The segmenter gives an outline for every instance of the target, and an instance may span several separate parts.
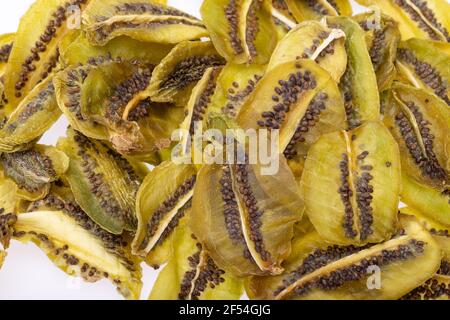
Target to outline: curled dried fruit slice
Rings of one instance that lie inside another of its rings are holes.
[[[154,70],[152,76],[148,90],[148,93],[152,100],[158,102],[172,102],[184,106],[187,102],[194,86],[202,77],[205,71],[210,67],[219,66],[225,63],[224,59],[218,54],[211,42],[190,42],[186,41],[179,44],[169,53]]]
[[[247,292],[251,299],[323,299],[327,300],[336,299],[360,299],[373,300],[398,299],[428,279],[438,270],[442,255],[440,247],[429,233],[416,221],[412,218],[402,217],[401,222],[402,232],[390,240],[376,245],[359,248],[354,246],[341,246],[329,244],[315,232],[310,233],[293,241],[293,254],[285,261],[286,272],[282,275],[271,277],[254,277],[248,282]],[[376,269],[381,277],[382,288],[376,289]]]
[[[427,211],[422,211],[415,209],[411,207],[404,207],[400,209],[400,213],[407,215],[412,215],[433,235],[449,237],[449,227],[443,224],[433,217],[428,214],[427,215]]]
[[[265,72],[267,66],[254,64],[248,65],[240,65],[228,63],[222,70],[217,80],[217,86],[211,100],[211,109],[217,112],[219,112],[231,118],[235,118],[239,112],[242,106],[251,95],[255,89],[257,84],[261,79]]]
[[[91,220],[75,202],[71,193],[63,188],[63,190],[54,191],[41,201],[35,202],[30,205],[29,212],[20,214],[14,228],[14,238],[24,242],[32,241],[43,250],[56,266],[68,274],[74,276],[81,276],[85,281],[95,282],[103,278],[109,279],[126,299],[139,299],[142,286],[141,277],[141,269],[137,260],[131,254],[125,237],[111,234],[101,228]]]
[[[244,104],[237,118],[239,125],[245,129],[254,128],[279,129],[279,145],[284,154],[288,159],[296,176],[300,177],[304,159],[309,148],[322,134],[345,129],[345,111],[342,99],[338,88],[330,74],[320,67],[314,61],[301,59],[297,61],[286,62],[275,67],[264,75],[253,93]]]
[[[343,131],[324,135],[310,149],[306,160],[301,182],[306,208],[306,213],[320,235],[325,239],[333,243],[347,245],[351,244],[356,245],[379,242],[389,238],[395,232],[397,219],[398,197],[400,190],[400,157],[397,144],[387,129],[379,122],[368,122],[360,127],[349,132]]]
[[[375,5],[380,7],[382,11],[393,18],[399,23],[399,27],[403,41],[413,37],[443,41],[450,41],[450,19],[447,14],[450,10],[450,6],[446,0],[357,0],[358,3],[366,6]]]
[[[5,175],[14,181],[17,185],[17,196],[31,201],[43,198],[48,194],[51,183],[60,179],[67,170],[69,165],[69,160],[64,153],[51,146],[35,145],[32,149],[13,153],[4,153],[0,155],[0,162]]]
[[[108,56],[114,59],[120,59],[126,61],[137,61],[142,64],[157,64],[168,54],[173,47],[171,44],[151,43],[135,40],[126,36],[120,36],[110,41],[105,45],[100,47],[91,45],[85,35],[80,32],[72,32],[62,39],[59,46],[60,55],[60,59],[63,65],[68,66],[79,64],[77,63],[86,64],[95,57],[104,56]]]
[[[22,100],[3,125],[0,131],[0,152],[13,152],[29,148],[30,144],[38,139],[59,119],[61,112],[58,106],[55,95],[55,90],[52,81],[52,77],[49,77],[39,84]],[[6,109],[10,108],[6,105]]]
[[[86,213],[97,223],[105,229],[114,234],[121,234],[123,230],[135,230],[137,224],[135,212],[135,202],[137,192],[142,180],[141,172],[136,170],[133,165],[103,143],[99,141],[92,140],[69,128],[66,137],[59,140],[58,147],[70,157],[70,165],[65,177],[68,181],[73,192],[76,200]]]
[[[5,94],[10,104],[14,107],[40,82],[48,76],[57,65],[59,56],[58,46],[60,39],[74,27],[71,22],[73,22],[73,9],[75,5],[83,9],[87,0],[37,0],[22,18],[14,40],[14,44],[5,74]]]
[[[180,128],[188,131],[189,135],[185,134],[181,137],[180,149],[177,150],[179,156],[184,156],[190,151],[192,138],[195,132],[201,124],[202,125],[207,122],[207,114],[212,111],[210,107],[212,103],[211,101],[216,89],[220,89],[217,86],[219,74],[221,74],[222,67],[213,67],[206,70],[202,78],[193,89],[185,111],[186,116],[183,122],[181,123]]]
[[[280,158],[280,168],[276,174],[263,176],[260,170],[260,165],[246,164],[220,165],[206,165],[199,172],[193,198],[191,222],[191,227],[194,233],[209,252],[217,265],[236,276],[244,276],[252,274],[280,274],[283,270],[280,263],[290,254],[290,242],[293,235],[293,224],[301,219],[303,205],[295,180],[285,161]],[[280,189],[279,181],[283,181],[283,188]]]
[[[411,39],[407,41],[400,43],[398,51],[396,64],[400,79],[418,88],[424,88],[429,90],[446,102],[450,107],[450,71],[448,67],[450,63],[450,44],[418,39]]]
[[[267,0],[205,0],[202,5],[201,10],[202,17],[217,50],[229,62],[240,64],[245,63],[252,63],[263,64],[267,63],[277,42],[277,37],[274,37],[277,31],[272,19],[270,2]]]
[[[384,91],[390,87],[396,75],[395,62],[397,51],[398,42],[400,41],[400,34],[397,22],[388,16],[381,14],[377,7],[371,11],[373,12],[359,14],[353,17],[365,31],[366,35],[366,41],[373,67],[376,73],[379,92]]]
[[[272,0],[271,12],[274,23],[278,32],[279,41],[284,37],[286,33],[292,29],[296,24],[296,20],[289,10],[285,0]]]
[[[349,18],[345,17],[328,17],[327,22],[329,27],[342,29],[346,35],[346,47],[348,59],[346,70],[339,84],[344,100],[349,128],[352,129],[360,125],[366,121],[374,121],[379,119],[380,111],[380,100],[377,83],[377,79],[365,41],[365,34],[363,29],[356,22]]]
[[[14,42],[15,34],[11,33],[7,34],[0,35],[0,78],[2,78],[3,74],[5,71],[6,67],[12,48]]]
[[[384,122],[391,131],[399,144],[402,157],[402,171],[416,180],[442,190],[449,186],[449,179],[450,165],[448,159],[448,150],[450,150],[450,140],[447,133],[450,128],[450,111],[444,102],[433,95],[424,90],[415,88],[408,85],[398,83],[393,85],[390,96],[385,108]]]
[[[243,288],[241,280],[234,278],[224,270],[220,269],[204,248],[197,240],[188,227],[183,223],[174,234],[173,247],[174,252],[169,261],[159,275],[149,296],[149,300],[226,300],[239,299],[243,292]]]
[[[286,0],[285,1],[289,10],[292,14],[299,22],[307,20],[319,20],[325,16],[340,16],[338,15],[351,16],[352,14],[352,9],[349,0]]]
[[[339,29],[330,29],[320,22],[314,21],[308,21],[299,24],[288,33],[278,44],[271,58],[268,68],[269,71],[274,67],[285,62],[301,59],[310,59],[315,61],[323,68],[330,73],[335,81],[338,82],[340,78],[346,70],[347,58],[345,47],[345,33]]]
[[[0,243],[3,247],[3,249],[7,249],[13,232],[13,226],[17,219],[16,215],[18,206],[18,199],[16,193],[17,186],[12,180],[5,176],[2,169],[0,172]],[[5,254],[0,248],[0,255]],[[1,268],[1,262],[0,265]]]
[[[188,165],[178,165],[168,161],[156,167],[144,180],[137,195],[136,206],[136,210],[138,221],[138,228],[132,246],[134,254],[147,258],[146,261],[151,265],[156,267],[166,262],[170,252],[170,247],[173,233],[187,212],[191,205],[191,200],[196,179],[196,172],[194,166]],[[167,180],[170,176],[170,182]]]
[[[122,35],[125,35],[140,41],[165,43],[176,43],[187,40],[199,39],[208,36],[207,31],[202,22],[198,19],[180,10],[147,0],[109,0],[107,1],[91,1],[83,14],[84,30],[90,42],[96,45],[104,45],[110,40]]]

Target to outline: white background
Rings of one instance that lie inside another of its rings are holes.
[[[102,280],[96,283],[86,283],[78,278],[69,277],[53,265],[43,252],[33,244],[23,244],[13,240],[3,266],[0,271],[0,299],[122,299],[112,284],[107,280]],[[2,0],[0,4],[0,34],[16,31],[21,16],[34,1],[30,0]],[[199,8],[202,0],[169,0],[169,4],[199,17]],[[64,134],[67,123],[63,118],[40,140],[46,144],[54,144],[60,135]],[[143,279],[144,285],[141,298],[146,299],[158,272],[143,265]]]

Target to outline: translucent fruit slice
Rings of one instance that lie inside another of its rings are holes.
[[[225,60],[218,54],[211,42],[192,42],[186,41],[178,44],[161,62],[154,70],[148,90],[148,94],[154,102],[169,102],[184,106],[187,102],[194,86],[202,77],[204,73],[208,68],[225,64]]]
[[[398,147],[388,129],[379,122],[367,122],[366,124],[349,132],[343,131],[324,135],[310,148],[306,161],[301,181],[301,185],[306,207],[306,213],[320,235],[326,240],[336,244],[361,246],[370,243],[380,242],[390,238],[397,228],[397,222],[398,198],[400,190],[400,157]]]
[[[411,39],[400,43],[398,51],[396,64],[398,72],[398,78],[402,81],[410,84],[418,88],[426,89],[435,94],[450,106],[450,71],[448,67],[450,63],[450,44],[436,41],[416,39]]]
[[[271,175],[262,175],[260,165],[252,164],[212,165],[205,165],[199,172],[193,198],[191,222],[191,227],[198,240],[203,244],[219,267],[236,276],[246,276],[252,274],[280,274],[283,270],[281,263],[290,254],[290,242],[293,235],[293,225],[302,218],[303,204],[294,178],[285,161],[280,158],[278,173]],[[280,181],[283,181],[283,188],[280,189]]]
[[[375,5],[380,7],[382,12],[390,16],[399,23],[400,32],[403,40],[414,38],[430,39],[450,42],[450,19],[448,16],[450,6],[446,0],[357,0],[358,3],[367,6]]]
[[[191,200],[196,179],[196,174],[195,167],[191,165],[174,164],[168,160],[156,167],[144,180],[137,195],[136,205],[136,209],[138,221],[138,228],[132,246],[134,254],[144,257],[150,265],[157,267],[166,262],[171,253],[171,248],[173,235],[179,224],[181,219],[184,219],[191,205]]]
[[[366,44],[365,34],[363,29],[354,21],[350,18],[346,17],[327,17],[327,25],[331,28],[338,28],[345,32],[346,36],[347,66],[346,70],[339,84],[340,89],[343,97],[347,116],[348,125],[350,129],[357,127],[366,121],[375,121],[379,119],[380,113],[380,100],[376,76]]]
[[[30,204],[29,212],[20,214],[14,227],[14,238],[23,242],[33,242],[47,254],[54,264],[66,273],[72,276],[79,276],[89,282],[95,282],[103,278],[109,279],[126,299],[139,299],[142,286],[141,277],[141,270],[138,260],[132,256],[125,237],[111,234],[101,228],[91,220],[75,202],[69,189],[58,187],[54,190],[43,200]]]
[[[68,129],[66,138],[61,138],[58,143],[58,148],[65,152],[70,158],[70,165],[65,177],[69,183],[78,204],[93,220],[105,229],[114,234],[121,234],[125,230],[135,230],[137,226],[135,207],[136,195],[143,178],[141,174],[143,170],[139,170],[131,163],[100,141],[91,140],[72,129]]]
[[[301,59],[310,59],[315,61],[323,68],[330,73],[335,81],[339,83],[340,77],[345,73],[347,62],[347,54],[345,48],[345,33],[339,29],[331,29],[317,21],[308,21],[299,24],[290,31],[278,44],[271,58],[268,68],[269,71],[274,67],[285,62]]]
[[[270,2],[266,0],[245,0],[241,1],[231,0],[205,0],[201,7],[201,12],[203,20],[210,34],[211,39],[220,54],[229,62],[240,64],[247,63],[265,64],[269,60],[278,38],[274,36],[277,32],[275,25],[272,18]]]
[[[58,63],[59,56],[58,45],[61,39],[74,28],[77,28],[74,7],[83,10],[86,4],[87,0],[37,0],[29,9],[21,19],[18,30],[15,36],[14,43],[5,73],[5,94],[9,102],[13,108],[17,106],[37,84],[46,78],[54,70]]]
[[[242,106],[237,118],[238,124],[245,129],[279,129],[279,147],[286,157],[296,176],[300,177],[307,151],[312,144],[323,134],[345,129],[346,125],[346,117],[343,102],[338,88],[331,75],[310,59],[300,60],[283,63],[268,71],[259,82],[253,93]]]
[[[319,20],[326,16],[352,16],[352,9],[349,0],[313,0],[309,1],[299,0],[285,0],[287,6],[289,10],[299,23],[306,20]]]
[[[228,273],[218,267],[214,261],[192,233],[186,224],[182,224],[176,231],[174,235],[173,244],[174,252],[168,263],[160,273],[149,296],[149,300],[232,300],[239,299],[243,291],[242,281],[233,277]]]
[[[0,35],[0,78],[2,77],[5,71],[7,65],[14,41],[15,35],[14,33],[7,33],[9,34],[4,34]]]
[[[285,262],[286,273],[272,277],[252,277],[247,285],[247,293],[251,299],[262,299],[343,300],[351,299],[362,300],[383,300],[398,299],[431,277],[439,268],[442,255],[441,249],[433,238],[414,218],[402,217],[400,220],[402,232],[391,239],[379,244],[360,248],[353,246],[340,246],[327,243],[315,231],[293,241],[293,253]]]
[[[395,61],[397,53],[397,47],[401,37],[397,22],[388,16],[382,14],[378,8],[372,8],[372,12],[359,14],[353,17],[365,31],[366,35],[366,41],[373,67],[377,77],[378,88],[381,93],[390,87],[396,75]]]
[[[0,130],[0,152],[13,152],[28,149],[30,144],[34,142],[42,136],[60,117],[61,113],[56,100],[55,89],[52,81],[54,77],[49,77],[36,86],[17,107],[9,116]],[[10,108],[6,105],[6,109]]]
[[[162,43],[178,43],[182,41],[198,39],[208,36],[208,32],[200,20],[180,10],[153,1],[131,0],[109,0],[105,1],[91,1],[83,14],[83,28],[90,42],[95,45],[103,46],[116,37],[124,35],[140,41]]]

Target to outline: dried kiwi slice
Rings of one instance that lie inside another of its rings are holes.
[[[59,56],[58,45],[61,38],[70,31],[71,26],[67,19],[72,14],[68,8],[72,6],[77,6],[83,9],[87,0],[37,0],[21,19],[19,27],[14,40],[14,45],[11,52],[7,68],[5,74],[5,94],[10,104],[14,107],[40,82],[48,76],[57,65]]]
[[[137,226],[135,207],[136,195],[143,178],[141,170],[137,170],[131,163],[100,141],[91,140],[75,130],[69,128],[67,132],[67,138],[61,138],[58,143],[58,147],[70,157],[70,165],[65,177],[68,181],[73,192],[76,200],[83,209],[95,222],[108,231],[115,234],[121,234],[124,229],[134,231]]]
[[[29,148],[29,145],[38,139],[60,118],[61,112],[56,101],[55,90],[51,76],[36,86],[20,103],[8,118],[0,130],[0,152],[14,152]]]
[[[442,191],[449,187],[449,179],[450,165],[448,161],[448,150],[450,150],[450,141],[448,134],[450,123],[450,110],[442,100],[424,90],[399,83],[392,85],[390,96],[387,100],[385,108],[384,121],[399,144],[402,157],[402,171],[419,182],[436,188]]]
[[[210,36],[218,52],[229,62],[240,64],[247,63],[252,63],[263,64],[267,63],[277,42],[277,37],[273,37],[277,32],[271,13],[271,6],[269,0],[245,0],[241,1],[233,0],[204,0],[201,8],[201,12],[203,20],[210,34]]]
[[[400,33],[397,22],[388,16],[381,14],[378,8],[372,8],[372,11],[368,13],[364,13],[354,16],[353,19],[365,30],[366,36],[366,40],[369,51],[370,58],[377,77],[378,88],[380,92],[387,90],[391,85],[396,75],[395,61],[396,57],[398,44],[400,40]]]
[[[349,1],[347,0],[284,0],[289,10],[298,22],[301,22],[307,20],[319,20],[325,16],[352,16],[352,9]]]
[[[239,299],[243,292],[242,281],[232,276],[218,267],[214,261],[209,255],[203,246],[195,237],[185,223],[182,223],[176,231],[174,235],[173,244],[174,251],[168,263],[160,273],[149,296],[150,300],[234,300]]]
[[[5,175],[15,182],[17,185],[16,195],[21,198],[31,201],[41,199],[47,195],[50,189],[51,183],[60,179],[67,170],[69,166],[69,159],[64,153],[52,146],[39,145],[35,145],[32,149],[10,153],[2,153],[0,156],[0,162]]]
[[[120,59],[126,61],[137,61],[142,64],[157,64],[168,54],[174,45],[169,44],[142,42],[125,36],[120,36],[110,41],[105,45],[100,47],[91,45],[86,37],[81,31],[77,32],[74,31],[65,36],[61,41],[59,46],[60,60],[64,66],[71,66],[80,63],[84,65],[94,58],[101,56],[109,56],[113,59]]]
[[[242,106],[251,96],[266,70],[266,65],[259,65],[255,64],[247,65],[240,65],[229,63],[224,66],[217,80],[217,87],[211,99],[211,109],[215,111],[223,114],[231,118],[236,118]]]
[[[187,102],[194,86],[202,77],[205,71],[210,67],[219,66],[225,64],[225,60],[218,54],[211,42],[199,42],[201,41],[192,42],[186,41],[178,44],[161,62],[154,70],[152,76],[148,90],[148,94],[154,102],[169,102],[184,106]]]
[[[403,214],[411,215],[421,222],[426,229],[430,232],[443,251],[443,256],[440,268],[434,276],[401,298],[405,300],[417,300],[444,299],[448,300],[450,297],[450,237],[449,228],[435,221],[431,220],[427,215],[408,207],[404,207],[399,211]]]
[[[0,78],[2,78],[3,74],[4,74],[9,57],[13,46],[15,35],[14,33],[8,33],[10,34],[6,34],[0,35]]]
[[[269,71],[274,67],[285,62],[292,61],[299,59],[310,59],[315,61],[323,68],[330,73],[335,81],[339,83],[340,77],[345,73],[347,62],[347,56],[345,48],[345,33],[339,29],[330,29],[320,22],[314,21],[308,21],[299,24],[288,33],[278,44],[271,58],[268,68]]]
[[[359,248],[354,246],[341,246],[329,244],[314,231],[293,241],[293,254],[285,261],[286,272],[282,275],[271,277],[254,277],[248,282],[247,292],[251,299],[318,299],[326,300],[337,299],[356,299],[375,300],[398,299],[428,279],[438,270],[442,255],[440,247],[433,238],[414,218],[405,216],[400,219],[401,232],[393,238],[385,242],[371,246]],[[370,278],[374,271],[378,269],[381,283],[381,288],[369,288]]]
[[[54,187],[49,195],[42,200],[30,204],[28,212],[20,214],[14,227],[14,238],[23,242],[31,241],[44,251],[56,266],[71,276],[79,276],[89,282],[95,282],[103,278],[109,279],[126,299],[139,299],[142,286],[141,277],[141,269],[138,260],[132,256],[125,236],[113,235],[104,230],[88,217],[84,211],[77,205],[69,189],[64,187]]]
[[[366,6],[375,5],[380,7],[383,12],[390,16],[399,23],[400,32],[403,40],[415,37],[425,39],[429,39],[450,42],[450,19],[447,14],[450,10],[450,6],[446,0],[357,0],[358,3]]]
[[[396,64],[399,75],[399,79],[404,82],[409,83],[418,88],[424,88],[429,90],[446,102],[450,107],[450,71],[448,67],[450,63],[450,44],[428,40],[414,39],[410,39],[407,41],[400,43],[398,51]]]
[[[354,21],[350,18],[344,17],[327,17],[327,23],[329,27],[342,29],[346,35],[346,47],[348,59],[346,70],[339,84],[344,100],[349,128],[352,129],[367,121],[379,120],[380,110],[380,100],[377,83],[377,79],[365,41],[365,34],[363,29]]]
[[[306,207],[306,213],[320,235],[325,239],[336,244],[361,246],[370,243],[380,242],[389,238],[395,232],[397,219],[398,197],[400,190],[400,157],[397,144],[387,128],[380,122],[368,122],[360,127],[349,132],[343,131],[324,135],[310,148],[306,161],[301,181],[301,185]]]
[[[156,167],[144,180],[137,195],[136,206],[136,210],[138,221],[138,228],[132,246],[134,254],[147,258],[146,261],[153,266],[157,267],[166,262],[170,252],[171,238],[180,221],[185,215],[191,205],[191,200],[196,179],[196,174],[195,167],[191,165],[178,165],[168,161]],[[167,180],[170,176],[170,182]]]
[[[280,158],[280,166],[277,174],[262,176],[260,165],[248,164],[218,165],[205,165],[199,172],[193,198],[191,222],[191,227],[198,240],[203,244],[219,267],[236,276],[244,276],[252,274],[278,274],[282,272],[281,262],[289,255],[294,223],[301,219],[303,206],[298,189],[292,174],[284,160]],[[279,181],[283,181],[283,188],[280,189]]]
[[[147,0],[109,0],[105,1],[91,1],[83,14],[83,28],[90,42],[95,45],[105,45],[111,40],[119,36],[124,35],[141,41],[163,43],[177,43],[182,41],[198,39],[208,36],[208,32],[200,20],[180,10]]]
[[[254,92],[243,105],[237,119],[240,126],[245,129],[251,128],[256,129],[279,129],[279,145],[285,156],[289,159],[289,163],[296,176],[300,177],[304,159],[309,148],[322,134],[345,129],[345,123],[346,117],[343,102],[336,84],[330,75],[313,61],[301,59],[297,61],[287,62],[277,66],[267,72],[258,84]]]
[[[3,170],[0,170],[0,244],[2,245],[3,249],[7,249],[9,246],[10,240],[13,233],[13,226],[17,219],[16,214],[18,210],[19,199],[16,195],[16,191],[17,187],[14,181],[9,178],[4,174]],[[4,254],[0,247],[0,255]],[[0,265],[1,268],[1,262]]]
[[[271,9],[272,18],[276,27],[279,40],[281,40],[297,23],[294,17],[291,12],[290,12],[285,0],[271,0],[272,4]]]

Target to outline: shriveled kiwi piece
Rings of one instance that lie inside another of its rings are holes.
[[[39,84],[21,101],[17,107],[8,118],[0,130],[0,152],[13,152],[29,148],[29,144],[40,138],[59,118],[61,113],[56,100],[55,91],[52,81],[52,77],[49,77]]]
[[[273,36],[277,33],[272,17],[270,1],[266,0],[245,0],[241,1],[233,0],[204,0],[201,9],[201,14],[204,22],[210,34],[210,36],[218,52],[229,62],[240,64],[245,63],[252,63],[263,64],[267,63],[277,42],[277,37]]]
[[[187,102],[194,86],[202,77],[204,73],[208,68],[225,64],[225,60],[218,54],[211,42],[207,42],[193,41],[195,42],[186,41],[178,44],[161,62],[154,70],[152,76],[148,90],[148,93],[152,100],[158,102],[169,102],[184,106]]]
[[[70,157],[70,165],[65,177],[69,183],[77,202],[93,220],[105,229],[114,234],[121,234],[123,230],[136,230],[137,222],[135,211],[136,194],[142,181],[141,171],[137,171],[133,165],[102,142],[89,139],[80,133],[72,129],[68,129],[66,138],[61,138],[58,143],[58,147]]]
[[[18,220],[14,226],[14,238],[23,242],[33,242],[46,253],[55,265],[69,275],[82,277],[85,281],[95,282],[103,278],[109,279],[126,299],[139,299],[142,286],[141,277],[141,269],[138,260],[132,256],[125,236],[111,234],[100,227],[92,220],[86,214],[76,203],[70,189],[63,187],[53,187],[51,193],[44,199],[30,204],[27,212],[19,214]]]
[[[377,83],[377,79],[365,41],[365,32],[358,24],[350,18],[346,17],[327,17],[327,25],[332,28],[339,28],[345,32],[346,36],[346,48],[348,60],[346,70],[339,84],[344,100],[348,124],[350,129],[357,127],[366,121],[378,120],[380,113],[380,100]]]
[[[3,249],[8,249],[13,230],[13,226],[17,219],[16,215],[18,210],[18,206],[19,200],[16,194],[17,186],[14,181],[9,178],[5,175],[3,170],[0,170],[0,243],[3,248],[0,248],[0,255],[4,254]],[[0,265],[1,268],[1,262]]]
[[[397,144],[387,128],[380,122],[368,122],[360,127],[349,132],[344,131],[332,133],[322,136],[310,149],[306,160],[301,182],[306,208],[306,213],[320,235],[329,242],[345,245],[355,245],[359,246],[369,243],[380,242],[389,238],[396,230],[398,199],[400,188],[400,157]]]
[[[353,18],[364,30],[366,34],[366,41],[369,51],[370,58],[377,77],[378,88],[380,92],[384,91],[389,88],[396,75],[395,61],[396,57],[398,44],[400,40],[400,32],[398,28],[398,23],[387,15],[381,14],[378,8],[372,8],[371,12],[359,14],[353,17]]]
[[[416,39],[411,39],[400,43],[398,51],[396,64],[399,75],[399,79],[404,82],[409,83],[418,88],[423,88],[432,92],[446,102],[450,107],[450,71],[448,67],[450,63],[450,44],[436,41]]]
[[[217,80],[217,86],[211,100],[211,109],[217,112],[219,112],[231,118],[235,118],[239,112],[242,106],[251,95],[256,88],[256,86],[266,71],[266,65],[259,65],[255,64],[247,65],[240,65],[228,63],[223,68]]]
[[[440,267],[436,274],[425,282],[401,298],[405,300],[429,300],[444,299],[448,300],[450,297],[450,238],[449,227],[441,224],[431,219],[429,216],[409,207],[400,208],[400,213],[414,216],[432,235],[443,251],[443,256]]]
[[[295,18],[289,10],[285,0],[271,0],[271,10],[272,18],[274,22],[279,40],[281,40],[297,23]]]
[[[333,245],[328,243],[315,232],[310,233],[294,240],[292,254],[286,261],[284,265],[286,270],[285,274],[272,277],[253,277],[247,284],[247,294],[254,299],[316,299],[329,300],[333,299],[380,300],[398,299],[431,277],[439,268],[442,255],[441,249],[433,238],[414,218],[405,216],[400,219],[402,232],[391,239],[379,244],[362,247]],[[379,280],[382,286],[378,288],[369,285],[376,282],[374,270],[379,270]]]
[[[67,170],[69,166],[69,159],[65,154],[54,147],[42,145],[35,145],[32,149],[10,153],[2,153],[0,156],[0,162],[5,175],[14,181],[18,187],[16,193],[18,197],[31,201],[41,199],[47,195],[49,191],[51,183],[60,179]]]
[[[450,109],[442,100],[422,89],[418,89],[408,85],[397,83],[392,86],[390,96],[386,102],[384,118],[385,125],[389,128],[399,144],[402,157],[402,168],[403,172],[418,181],[434,187],[442,191],[449,187],[450,164],[448,160],[448,153],[450,149],[450,141],[448,134],[450,127]]]
[[[191,204],[191,200],[196,179],[196,174],[195,167],[191,165],[174,164],[172,161],[166,161],[155,168],[152,172],[147,175],[142,184],[137,195],[136,206],[136,210],[138,221],[138,228],[132,245],[133,249],[133,253],[147,258],[146,261],[153,266],[157,267],[167,261],[168,256],[170,253],[170,244],[172,236],[180,221],[185,215]]]
[[[48,76],[56,66],[59,58],[58,46],[60,39],[74,27],[67,19],[72,15],[71,11],[69,7],[76,6],[83,10],[87,0],[37,0],[30,8],[21,19],[18,30],[15,36],[14,43],[5,73],[5,94],[12,107],[17,106],[20,101],[25,98],[30,91],[40,82]]]
[[[212,98],[214,96],[216,89],[221,90],[217,87],[218,83],[218,79],[222,69],[221,67],[212,67],[207,69],[200,80],[193,89],[185,110],[186,115],[180,126],[180,128],[187,131],[189,135],[186,134],[179,139],[181,139],[178,150],[176,150],[178,156],[186,156],[191,150],[191,144],[193,135],[200,125],[201,126],[207,123],[207,114],[211,112]]]
[[[83,28],[90,42],[95,45],[105,45],[109,41],[119,36],[124,35],[141,41],[163,43],[177,43],[182,41],[198,39],[208,36],[208,32],[200,20],[180,10],[149,0],[109,0],[105,1],[91,1],[83,14]]]
[[[220,268],[214,261],[205,249],[203,245],[196,239],[192,232],[183,220],[173,235],[173,253],[168,263],[160,273],[155,283],[149,296],[149,300],[234,300],[239,299],[243,292],[243,288],[242,281],[234,277]]]
[[[193,198],[191,222],[191,227],[194,233],[220,267],[236,276],[246,276],[252,274],[280,274],[283,270],[281,263],[290,254],[290,242],[293,235],[293,224],[300,220],[303,212],[303,204],[295,180],[284,159],[280,158],[279,171],[273,175],[262,175],[260,164],[205,165],[199,172]],[[283,188],[280,189],[280,181],[283,181]]]
[[[245,129],[257,129],[261,128],[274,129],[279,129],[279,146],[287,158],[296,176],[300,177],[303,166],[304,159],[309,148],[322,134],[345,129],[346,125],[346,117],[343,102],[338,88],[331,75],[310,59],[301,59],[296,61],[286,62],[275,67],[266,73],[256,87],[254,92],[243,105],[237,118],[239,125]]]
[[[335,81],[339,82],[340,78],[346,70],[347,58],[345,47],[345,33],[339,29],[331,29],[317,21],[308,21],[299,24],[290,31],[278,44],[271,58],[268,68],[269,71],[274,67],[285,62],[301,59],[310,59],[316,61],[319,65],[330,73]]]
[[[2,78],[3,74],[5,71],[8,60],[13,46],[15,35],[14,33],[10,33],[6,34],[0,35],[0,78]]]
[[[183,107],[175,107],[171,104],[155,103],[148,98],[139,102],[136,106],[129,110],[126,110],[123,116],[124,122],[127,126],[131,126],[139,129],[133,144],[129,144],[129,133],[126,129],[123,137],[119,132],[113,132],[111,136],[111,141],[115,149],[126,156],[136,160],[144,161],[156,165],[162,162],[167,152],[172,148],[173,144],[171,140],[171,136],[174,130],[178,129],[179,125],[183,120],[185,115]]]
[[[130,61],[138,61],[142,64],[157,64],[168,54],[173,47],[173,44],[167,44],[146,42],[138,41],[126,36],[120,36],[110,41],[105,46],[95,46],[90,44],[86,36],[80,31],[74,31],[64,37],[59,44],[60,60],[64,66],[69,66],[79,64],[77,63],[85,64],[94,58],[100,56],[109,56],[113,59],[119,59]]]
[[[358,3],[367,6],[375,5],[380,7],[382,12],[390,16],[399,23],[399,27],[403,41],[412,38],[416,38],[429,39],[450,42],[450,19],[447,14],[450,10],[450,6],[446,0],[357,0]]]
[[[349,0],[307,0],[309,1],[302,0],[284,0],[289,10],[298,22],[309,20],[319,20],[323,17],[328,16],[352,16],[352,9]]]

